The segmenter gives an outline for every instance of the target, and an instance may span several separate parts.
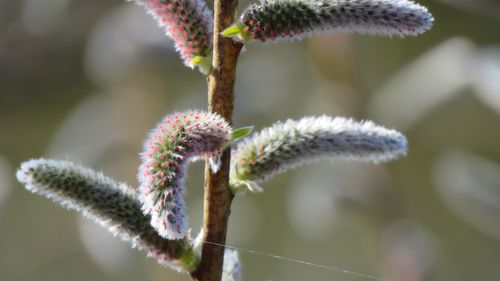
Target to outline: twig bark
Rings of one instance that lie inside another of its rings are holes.
[[[237,61],[242,45],[220,35],[221,31],[232,24],[237,6],[237,0],[214,0],[214,36],[213,69],[208,78],[208,105],[210,111],[216,112],[225,118],[228,122],[232,123],[235,78]],[[204,217],[203,228],[205,236],[203,240],[225,245],[227,225],[233,195],[229,189],[229,168],[230,154],[227,150],[222,157],[222,164],[218,173],[213,174],[207,164],[205,170],[204,199]],[[190,274],[193,281],[220,281],[222,272],[224,247],[204,243],[202,249],[201,263],[198,268]]]

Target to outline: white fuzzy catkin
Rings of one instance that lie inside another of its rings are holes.
[[[313,161],[329,158],[378,163],[395,159],[406,154],[407,142],[404,136],[400,133],[377,125],[370,121],[359,122],[341,117],[334,118],[326,116],[319,117],[306,117],[299,120],[288,120],[274,125],[241,141],[232,152],[231,165],[231,185],[246,185],[251,189],[257,188],[256,182],[261,182],[268,179],[277,174]]]
[[[184,199],[185,185],[185,177],[187,166],[190,162],[200,159],[212,159],[212,170],[218,169],[217,160],[220,152],[227,144],[231,128],[225,120],[217,114],[200,111],[188,111],[168,115],[152,130],[145,142],[143,151],[141,155],[142,161],[138,174],[139,186],[139,199],[142,203],[143,213],[151,215],[151,223],[160,235],[168,239],[184,239],[187,235],[188,225]]]
[[[255,3],[248,6],[237,24],[241,32],[239,36],[245,41],[251,40],[272,41],[283,39],[300,39],[316,33],[327,33],[342,32],[402,37],[410,35],[415,36],[428,30],[432,26],[433,18],[426,8],[408,0],[268,0],[264,0],[259,3]]]
[[[123,183],[119,183],[102,174],[68,161],[40,159],[25,161],[17,172],[17,179],[24,184],[27,190],[53,200],[66,208],[79,211],[86,217],[96,222],[106,228],[112,233],[140,250],[144,250],[161,264],[181,271],[186,265],[179,260],[189,249],[188,240],[168,240],[161,237],[149,223],[150,218],[142,213],[140,204],[134,189]]]
[[[229,249],[225,249],[224,255],[224,259],[222,277],[221,281],[240,281],[241,279],[241,264],[239,258],[238,252],[235,250]]]

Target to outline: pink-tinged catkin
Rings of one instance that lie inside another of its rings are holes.
[[[194,67],[193,58],[197,56],[204,57],[210,56],[210,50],[212,46],[213,28],[213,16],[203,0],[134,0],[135,3],[145,8],[149,14],[153,16],[161,27],[165,29],[167,35],[173,39],[177,49],[186,65],[192,68]]]
[[[185,173],[189,162],[199,159],[209,159],[216,163],[222,149],[228,145],[228,139],[231,129],[228,123],[217,114],[197,111],[177,113],[166,116],[149,135],[144,145],[144,150],[141,155],[142,161],[138,174],[140,199],[144,213],[152,215],[151,223],[162,236],[168,239],[181,239],[187,236],[187,218],[185,212],[184,192],[185,188]],[[214,164],[213,169],[218,168]]]
[[[188,271],[193,268],[194,255],[187,239],[181,240],[167,240],[160,236],[150,224],[150,217],[143,214],[135,189],[123,183],[118,182],[88,168],[67,161],[55,160],[38,159],[24,162],[17,172],[17,179],[30,191],[52,200],[69,209],[77,210],[85,216],[106,228],[112,233],[135,248],[146,251],[148,255],[153,257],[161,264],[175,269]]]
[[[278,123],[246,138],[237,144],[236,148],[232,150],[231,165],[231,183],[233,187],[246,186],[252,189],[259,189],[256,183],[264,181],[277,174],[302,165],[322,159],[343,159],[357,161],[378,163],[395,159],[406,154],[407,146],[406,138],[400,133],[377,125],[370,121],[358,122],[346,118],[323,116],[319,117],[306,117],[299,120],[289,120]]]
[[[271,0],[267,1],[263,0],[259,3],[250,5],[242,15],[238,24],[240,32],[239,37],[245,41],[251,40],[270,41],[281,39],[300,39],[313,33],[356,32],[354,33],[404,37],[408,35],[415,36],[428,30],[432,26],[433,18],[426,8],[408,0]]]

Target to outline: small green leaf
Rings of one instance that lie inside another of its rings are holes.
[[[242,23],[236,23],[232,25],[224,30],[221,34],[226,37],[237,37],[242,35],[245,31],[244,32],[244,27]]]
[[[195,56],[191,61],[192,63],[197,64],[201,63],[204,59],[206,57],[200,56]]]
[[[192,63],[199,67],[200,72],[201,72],[206,75],[210,74],[212,67],[212,57],[210,56],[196,56],[191,60],[191,64]]]
[[[246,126],[248,127],[243,127],[233,130],[230,134],[230,140],[234,142],[242,138],[247,136],[253,131],[254,127],[255,126]]]

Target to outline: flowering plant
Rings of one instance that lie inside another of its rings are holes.
[[[220,249],[224,243],[230,204],[235,194],[247,191],[262,191],[260,185],[275,175],[311,162],[323,159],[338,159],[378,163],[393,160],[407,153],[407,140],[402,134],[367,121],[358,122],[348,118],[323,116],[283,121],[250,135],[253,127],[231,128],[236,60],[243,45],[252,41],[269,41],[299,39],[320,32],[354,32],[364,34],[396,36],[417,35],[429,29],[434,19],[426,8],[407,0],[273,0],[252,4],[246,8],[238,21],[233,18],[237,3],[232,0],[215,0],[215,18],[202,0],[134,0],[135,3],[145,8],[173,40],[185,65],[191,67],[198,66],[201,72],[208,75],[209,91],[209,112],[195,110],[170,114],[163,118],[145,139],[138,175],[138,189],[116,181],[90,169],[67,161],[40,159],[28,161],[22,164],[17,173],[17,178],[30,191],[51,199],[70,209],[74,209],[107,228],[118,237],[157,260],[161,264],[190,274],[192,280],[241,280],[240,266],[237,251]],[[191,236],[184,198],[187,164],[197,160],[206,160],[205,205],[203,231],[195,238]]]

